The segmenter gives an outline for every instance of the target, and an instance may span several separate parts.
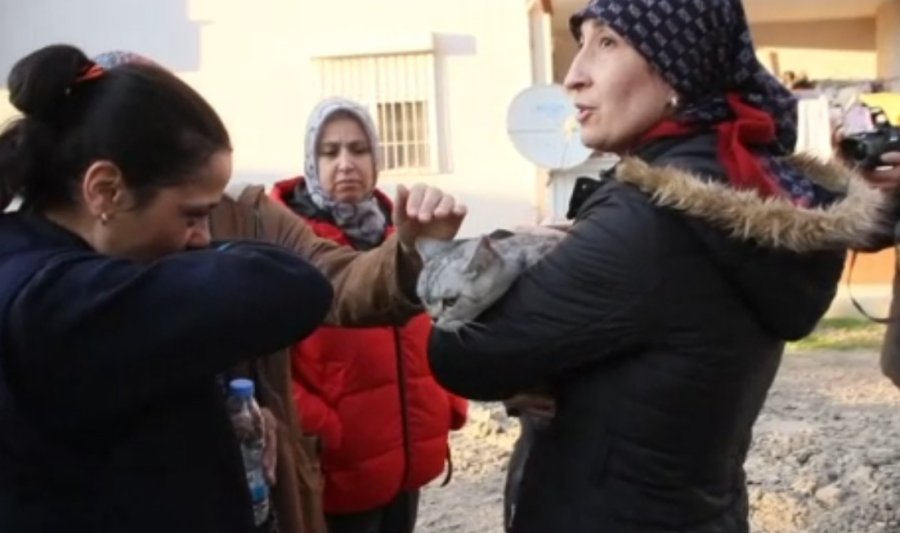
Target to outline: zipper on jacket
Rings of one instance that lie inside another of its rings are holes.
[[[411,447],[409,429],[406,382],[406,374],[404,366],[400,332],[399,327],[392,327],[394,337],[396,358],[397,362],[398,384],[400,400],[401,414],[401,421],[403,436],[403,444],[405,461],[401,487],[401,491],[405,491],[406,487],[409,482],[411,455]]]

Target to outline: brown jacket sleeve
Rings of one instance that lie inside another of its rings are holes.
[[[415,295],[415,283],[421,267],[417,256],[409,256],[401,252],[396,236],[392,236],[378,248],[365,252],[359,252],[316,236],[304,220],[268,197],[261,186],[251,186],[235,193],[237,200],[226,194],[222,202],[212,213],[210,223],[213,238],[217,240],[242,239],[262,240],[294,251],[314,264],[332,283],[334,290],[334,303],[325,321],[328,325],[358,327],[404,323],[422,310]]]

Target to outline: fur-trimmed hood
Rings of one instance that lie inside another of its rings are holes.
[[[889,214],[892,207],[886,196],[866,183],[861,176],[836,163],[823,163],[809,156],[793,155],[780,162],[793,167],[826,190],[835,193],[836,200],[822,207],[802,207],[784,197],[762,199],[755,191],[736,190],[726,182],[717,160],[715,134],[666,139],[646,147],[635,157],[625,157],[610,174],[618,183],[635,188],[647,195],[652,204],[686,214],[688,226],[703,244],[702,248],[762,326],[781,340],[796,340],[809,334],[827,310],[836,293],[848,249],[864,249],[884,238],[886,229],[892,226]]]
[[[614,175],[619,181],[633,185],[649,195],[657,205],[669,207],[706,221],[729,232],[732,236],[745,240],[751,240],[764,247],[785,249],[797,252],[847,248],[867,248],[887,224],[888,202],[885,194],[870,186],[859,176],[849,169],[837,163],[823,163],[811,156],[793,154],[786,161],[824,188],[839,194],[841,198],[824,208],[805,208],[797,206],[785,198],[762,199],[754,191],[738,190],[722,182],[710,180],[671,166],[651,166],[637,158],[625,158],[617,167]]]

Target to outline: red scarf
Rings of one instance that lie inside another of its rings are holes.
[[[718,138],[717,152],[718,158],[731,184],[736,188],[756,190],[762,197],[779,196],[785,194],[774,178],[757,157],[747,147],[769,144],[776,140],[776,127],[773,118],[765,112],[743,102],[738,93],[728,93],[727,100],[735,116],[733,120],[714,125]],[[662,137],[680,137],[695,133],[700,127],[681,124],[673,120],[665,120],[657,125],[641,138],[639,145]]]

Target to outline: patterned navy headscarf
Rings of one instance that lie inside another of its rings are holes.
[[[580,37],[581,23],[588,18],[601,20],[630,42],[679,94],[681,104],[678,116],[684,120],[711,123],[727,120],[731,114],[724,95],[731,91],[740,93],[746,102],[766,112],[776,120],[778,143],[783,154],[793,152],[797,134],[797,102],[791,93],[761,65],[756,56],[741,0],[592,0],[588,6],[571,17],[569,26],[576,38]]]
[[[773,157],[793,153],[797,137],[797,100],[757,59],[742,3],[738,0],[591,0],[589,4],[570,18],[570,28],[574,36],[580,40],[582,22],[593,19],[603,22],[623,37],[652,65],[678,94],[680,103],[674,118],[677,122],[700,126],[718,124],[735,118],[726,94],[738,94],[743,102],[769,115],[775,123],[775,141],[766,147],[754,147],[768,171],[776,178],[780,188],[798,203],[807,205],[824,203],[833,199],[829,193]]]

